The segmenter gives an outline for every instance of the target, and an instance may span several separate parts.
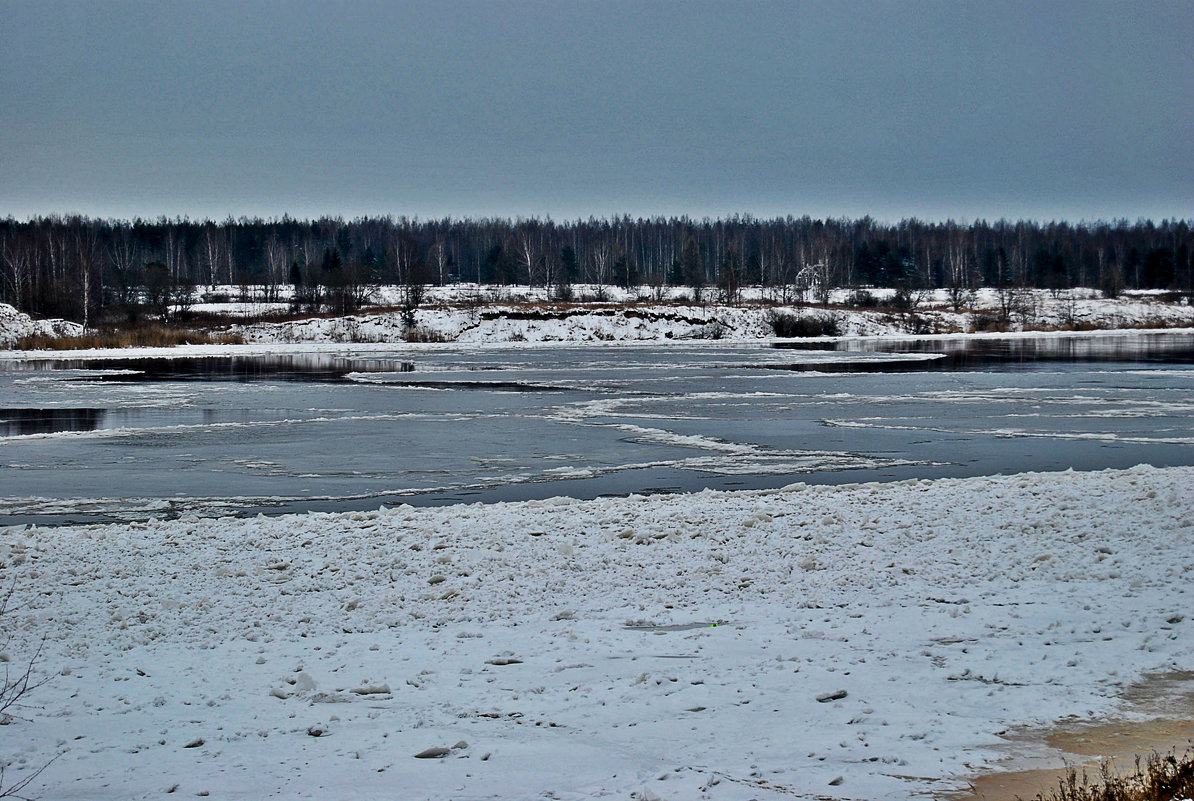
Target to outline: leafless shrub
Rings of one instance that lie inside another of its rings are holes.
[[[847,296],[844,302],[844,305],[857,308],[878,308],[881,304],[880,299],[867,289],[856,289]]]
[[[28,657],[15,661],[8,655],[10,647],[14,644],[15,628],[10,622],[15,611],[13,604],[15,579],[0,596],[0,661],[2,665],[3,683],[0,689],[0,726],[11,726],[21,719],[17,714],[27,700],[30,694],[49,680],[49,676],[40,676],[36,670],[36,665],[43,651],[45,640],[44,635]],[[8,763],[0,756],[0,798],[30,799],[23,793],[57,757],[10,782],[8,776]]]
[[[403,337],[404,341],[412,343],[440,343],[453,341],[452,338],[436,330],[418,326],[404,329]]]
[[[14,641],[16,628],[9,623],[14,613],[13,600],[15,589],[15,578],[0,597],[0,662],[3,666],[3,685],[0,689],[0,725],[9,725],[15,720],[14,711],[19,708],[23,698],[38,687],[45,683],[48,679],[35,677],[34,667],[43,650],[45,638],[40,641],[28,659],[14,663],[8,653]]]
[[[1008,328],[1008,321],[999,314],[994,314],[982,312],[973,312],[971,315],[971,330],[976,332],[985,331],[1006,331]]]
[[[1135,771],[1125,776],[1116,775],[1109,762],[1102,762],[1098,779],[1092,781],[1084,771],[1080,774],[1071,767],[1060,780],[1058,788],[1047,793],[1038,794],[1032,801],[1170,801],[1194,797],[1194,751],[1189,750],[1179,758],[1174,751],[1164,756],[1154,752],[1142,760],[1138,755],[1135,760]]]
[[[947,285],[946,293],[949,304],[955,313],[960,313],[965,309],[973,306],[977,298],[977,290],[958,281],[952,281]]]
[[[691,335],[693,339],[719,340],[724,338],[730,329],[720,321],[714,320],[695,330]]]
[[[772,311],[767,316],[767,320],[775,336],[787,338],[794,337],[807,337],[838,336],[841,332],[841,327],[837,318],[831,315],[827,317],[796,315]]]

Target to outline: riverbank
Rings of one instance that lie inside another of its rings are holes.
[[[1172,300],[1159,293],[1144,293],[1108,300],[1086,289],[1056,293],[1027,289],[1011,300],[997,290],[980,290],[966,304],[950,304],[945,292],[927,293],[906,307],[895,309],[890,291],[856,292],[837,290],[821,305],[801,306],[754,297],[735,304],[690,302],[683,294],[657,298],[629,295],[596,302],[558,303],[535,291],[489,293],[483,303],[459,289],[434,296],[419,308],[331,317],[324,316],[230,326],[226,331],[251,343],[358,342],[362,343],[437,342],[484,344],[507,342],[606,342],[710,340],[755,340],[775,337],[830,340],[841,337],[897,337],[935,335],[1178,328],[1194,326],[1194,306]]]
[[[1181,672],[1147,675],[1126,689],[1121,699],[1122,708],[1105,720],[1083,720],[1076,716],[1044,728],[1024,728],[1007,734],[1006,757],[1001,770],[973,777],[970,790],[950,797],[955,801],[1014,801],[1051,795],[1072,773],[1079,782],[1102,783],[1104,768],[1113,777],[1129,777],[1145,764],[1150,756],[1188,758],[1194,748],[1194,672]]]
[[[947,291],[926,292],[897,309],[891,290],[835,290],[819,305],[798,305],[754,289],[733,305],[715,301],[696,304],[680,290],[626,292],[607,287],[577,293],[588,300],[554,302],[544,288],[457,286],[430,288],[418,308],[403,308],[400,289],[381,286],[372,297],[372,305],[348,315],[295,314],[286,300],[254,300],[254,288],[214,287],[206,294],[219,300],[197,304],[188,311],[190,322],[175,320],[168,326],[142,324],[101,333],[61,320],[37,321],[0,303],[0,348],[93,349],[111,344],[146,345],[223,341],[261,344],[374,343],[431,343],[488,344],[532,342],[592,342],[751,340],[773,338],[820,339],[972,334],[1076,332],[1194,327],[1194,306],[1164,292],[1137,292],[1110,299],[1080,288],[1056,293],[1024,289],[1013,297],[993,289],[978,290],[964,303],[951,303]]]

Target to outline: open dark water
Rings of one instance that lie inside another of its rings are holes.
[[[848,342],[834,348],[804,342],[525,347],[355,346],[267,355],[0,362],[0,525],[177,515],[359,509],[399,503],[424,504],[782,486],[795,481],[827,483],[1194,462],[1194,339],[1180,333],[1017,340]]]

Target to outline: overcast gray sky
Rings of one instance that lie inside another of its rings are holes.
[[[0,216],[79,212],[95,216],[359,215],[583,217],[608,214],[771,215],[1065,219],[1194,217],[1194,3],[1188,2],[497,2],[71,2],[0,0]]]

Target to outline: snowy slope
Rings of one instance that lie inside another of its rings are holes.
[[[471,343],[529,342],[589,342],[727,339],[748,340],[773,336],[771,317],[775,314],[834,321],[842,336],[899,336],[974,332],[982,317],[991,318],[1000,304],[994,289],[979,290],[972,309],[953,312],[943,290],[926,294],[915,315],[899,315],[883,310],[846,307],[850,290],[833,290],[830,308],[802,308],[756,304],[763,298],[757,288],[744,291],[745,305],[698,304],[685,301],[683,290],[671,289],[656,301],[647,286],[634,293],[615,288],[577,287],[578,298],[602,296],[607,299],[566,305],[548,302],[544,288],[488,287],[465,284],[429,288],[426,303],[415,312],[416,326],[412,336],[398,311],[364,312],[357,315],[233,326],[249,343],[398,343],[409,339]],[[1056,296],[1042,290],[1025,293],[1023,310],[1013,314],[1004,327],[1010,330],[1097,329],[1194,327],[1194,305],[1162,301],[1158,293],[1139,292],[1109,301],[1089,290],[1075,289]],[[82,334],[81,325],[60,320],[35,321],[12,307],[0,303],[0,348],[13,347],[20,338],[33,334],[57,336]],[[233,317],[284,314],[288,308],[283,291],[283,302],[228,301],[198,304],[191,310]],[[400,305],[400,291],[393,287],[377,288],[372,301],[388,305]],[[239,287],[215,287],[213,297],[240,297]],[[872,290],[876,297],[885,298],[892,290]]]
[[[958,777],[994,758],[999,733],[1011,724],[1107,713],[1123,687],[1147,671],[1193,668],[1194,468],[1141,469],[822,487],[796,485],[781,491],[533,502],[246,519],[183,519],[142,524],[0,531],[0,583],[16,582],[14,658],[48,636],[40,664],[54,676],[15,723],[0,730],[0,755],[13,760],[10,777],[63,753],[40,778],[34,794],[53,799],[155,798],[170,791],[216,798],[630,798],[906,798],[959,786]],[[414,758],[428,747],[448,749],[441,758]]]
[[[7,304],[0,303],[0,348],[11,347],[24,337],[38,335],[55,337],[60,336],[79,336],[85,331],[81,325],[60,319],[46,320],[34,320],[26,314]]]
[[[979,292],[975,310],[952,311],[942,294],[927,297],[914,315],[897,315],[887,310],[848,308],[799,308],[790,306],[633,302],[558,304],[537,300],[530,290],[512,299],[508,293],[494,296],[484,305],[469,305],[462,294],[444,292],[415,312],[415,338],[421,340],[467,342],[569,341],[578,342],[716,339],[755,339],[773,336],[770,320],[774,314],[835,321],[841,336],[901,336],[929,333],[940,334],[972,332],[983,317],[992,318],[999,302],[993,289]],[[1055,298],[1044,290],[1025,294],[1024,309],[1012,315],[1006,326],[1011,331],[1069,328],[1099,329],[1194,326],[1194,306],[1163,302],[1148,293],[1109,301],[1077,289]],[[275,323],[258,323],[235,328],[250,343],[345,342],[401,342],[409,337],[400,312],[380,312],[333,318],[316,318]],[[844,302],[847,294],[840,290],[833,301]]]

